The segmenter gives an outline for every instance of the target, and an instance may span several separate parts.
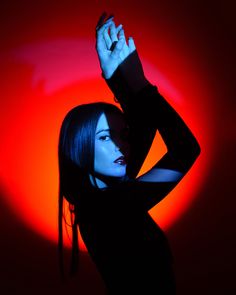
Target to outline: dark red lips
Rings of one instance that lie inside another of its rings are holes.
[[[118,158],[113,162],[117,163],[121,165],[125,165],[126,163],[125,158],[126,157],[122,156]]]

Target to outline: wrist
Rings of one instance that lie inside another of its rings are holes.
[[[107,80],[111,78],[116,70],[116,68],[111,68],[101,67],[102,71],[102,74],[103,78]]]
[[[114,71],[108,71],[102,70],[102,77],[106,80],[107,80],[111,79],[112,75],[113,77]]]
[[[113,75],[107,75],[103,74],[103,76],[110,87],[111,88],[116,92],[121,88],[125,88],[125,92],[129,93],[129,95],[134,95],[139,92],[139,91],[150,83],[146,78],[144,74],[143,68],[137,52],[136,50],[130,54],[117,68],[112,74]],[[105,77],[110,77],[108,78]]]

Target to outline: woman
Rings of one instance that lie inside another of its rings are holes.
[[[151,294],[175,294],[175,281],[172,265],[173,261],[171,251],[164,233],[147,212],[165,197],[179,182],[192,166],[200,152],[199,144],[182,119],[160,94],[155,86],[151,85],[146,78],[132,38],[126,39],[122,25],[116,26],[112,17],[102,15],[96,28],[96,48],[102,72],[103,77],[119,103],[122,110],[114,105],[101,102],[81,105],[73,109],[66,115],[61,128],[59,143],[59,159],[60,181],[59,204],[59,247],[62,252],[62,209],[64,196],[71,205],[73,217],[73,242],[72,251],[73,257],[72,272],[76,271],[76,262],[79,256],[77,234],[78,225],[88,251],[103,279],[109,294],[134,294],[138,293]],[[146,173],[137,177],[139,171],[148,153],[157,130],[161,135],[167,147],[167,153]]]

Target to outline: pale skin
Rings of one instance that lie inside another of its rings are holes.
[[[105,22],[100,28],[96,30],[96,48],[100,63],[101,68],[103,72],[104,77],[108,79],[110,78],[118,66],[136,49],[133,38],[129,37],[127,43],[126,40],[124,30],[121,24],[116,27],[112,17]],[[110,50],[113,42],[117,42],[114,50]]]
[[[107,80],[111,77],[117,68],[132,52],[136,50],[135,44],[133,38],[129,38],[127,43],[125,35],[122,25],[116,26],[112,17],[106,21],[102,20],[102,23],[96,31],[96,48],[100,64],[104,76]],[[112,151],[117,147],[117,143],[112,142],[112,143],[107,150],[108,146],[106,140],[97,142],[97,138],[95,136],[95,165],[94,169],[96,175],[95,179],[99,188],[103,188],[109,186],[109,181],[106,181],[106,177],[119,178],[125,175],[126,169],[126,165],[122,166],[113,166],[118,169],[104,169],[101,167],[111,167],[114,163],[114,158],[105,155],[114,155]],[[174,182],[179,180],[184,176],[181,172],[174,170],[162,168],[153,168],[137,178],[138,181],[149,182]],[[109,123],[104,113],[99,119],[97,129],[102,128],[106,129],[113,128]],[[117,42],[113,50],[111,48],[113,42]],[[115,155],[121,155],[121,150]],[[120,150],[122,146],[118,146]],[[93,180],[90,178],[93,184]]]
[[[110,114],[106,115],[103,113],[100,117],[98,121],[95,136],[95,143],[94,170],[96,183],[99,188],[103,188],[108,186],[113,183],[122,179],[126,174],[126,170],[127,162],[129,154],[129,144],[126,138],[125,134],[127,131],[127,126],[122,116],[120,115]],[[90,174],[90,179],[94,186],[94,181]],[[120,161],[114,162],[118,159],[122,159]]]

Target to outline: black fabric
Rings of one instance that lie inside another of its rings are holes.
[[[142,184],[137,186],[135,181],[128,181],[119,186],[101,191],[95,189],[84,197],[80,205],[80,218],[79,225],[82,236],[89,252],[108,288],[109,294],[129,294],[125,292],[131,292],[146,291],[142,294],[155,294],[155,289],[158,294],[175,294],[175,281],[172,267],[173,259],[169,244],[164,233],[161,229],[153,220],[147,211],[143,209],[142,203],[145,191],[145,197],[148,198],[148,193],[145,189],[146,183],[141,191]],[[160,190],[163,189],[163,184],[160,184]]]
[[[150,84],[145,77],[137,52],[135,50],[118,68],[111,78],[106,81],[122,108],[130,127],[130,134],[131,156],[128,163],[126,181],[116,186],[101,190],[95,188],[83,195],[80,201],[79,227],[84,241],[91,256],[102,276],[110,294],[175,294],[175,279],[173,271],[173,258],[168,241],[164,233],[147,212],[159,202],[176,186],[180,179],[175,182],[140,182],[136,178],[151,146],[157,130],[159,131],[164,140],[168,150],[162,159],[155,164],[155,168],[172,169],[181,172],[184,177],[200,153],[200,148],[194,136],[181,118],[159,93],[156,87]]]
[[[137,176],[151,146],[157,130],[159,131],[167,147],[168,152],[161,161],[157,163],[156,167],[174,169],[186,173],[190,168],[200,153],[200,147],[196,139],[183,120],[173,108],[163,97],[158,91],[157,87],[148,82],[144,74],[140,60],[136,50],[118,67],[118,68],[110,79],[106,80],[107,84],[120,104],[123,110],[130,127],[131,139],[131,158],[128,164],[128,174],[131,178]]]

